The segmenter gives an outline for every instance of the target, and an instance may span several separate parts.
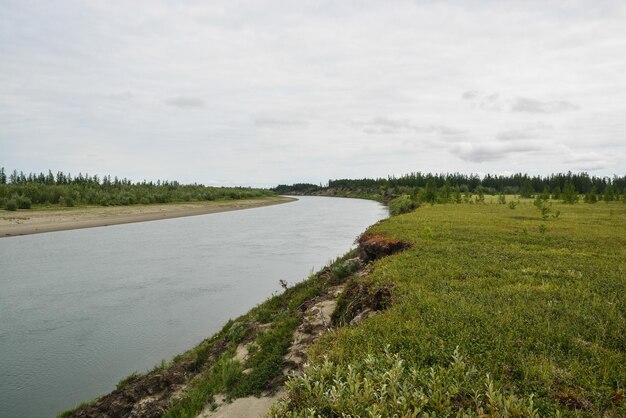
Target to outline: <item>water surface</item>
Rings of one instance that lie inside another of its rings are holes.
[[[279,279],[293,283],[301,280],[350,248],[358,234],[388,214],[384,206],[365,200],[301,196],[297,202],[246,210],[97,228],[74,230],[0,239],[0,417],[47,417],[111,390],[119,380],[134,371],[144,372],[160,362],[188,349],[220,329],[227,320],[242,314],[280,289]]]

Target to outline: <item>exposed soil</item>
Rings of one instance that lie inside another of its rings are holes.
[[[390,286],[376,285],[355,280],[350,280],[338,301],[337,306],[332,315],[332,322],[334,326],[356,325],[377,312],[388,308],[392,302],[392,292]]]
[[[359,248],[359,257],[366,263],[390,255],[394,254],[409,248],[409,244],[401,241],[390,239],[380,235],[375,235],[364,233],[358,238]]]

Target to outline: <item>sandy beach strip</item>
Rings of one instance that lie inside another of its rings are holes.
[[[266,206],[290,202],[297,199],[280,196],[262,199],[198,202],[126,206],[61,208],[21,210],[15,211],[0,211],[0,238],[48,232],[105,226],[207,214]]]

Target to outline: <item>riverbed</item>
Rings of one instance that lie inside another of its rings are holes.
[[[220,329],[227,320],[242,314],[281,289],[279,279],[295,284],[349,249],[358,235],[368,226],[387,216],[386,207],[368,200],[319,197],[299,197],[296,202],[239,211],[138,223],[7,238],[0,241],[0,417],[47,417],[111,390],[118,381],[134,371],[143,372],[191,347]]]

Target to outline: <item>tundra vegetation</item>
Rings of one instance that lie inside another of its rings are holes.
[[[534,199],[520,198],[513,212],[496,197],[479,204],[424,205],[416,211],[391,218],[370,228],[367,232],[410,244],[407,251],[375,261],[372,273],[358,280],[365,285],[384,285],[393,291],[390,307],[356,326],[339,327],[327,334],[309,350],[309,365],[302,376],[287,381],[288,397],[273,408],[273,416],[304,417],[331,416],[626,416],[625,387],[626,371],[626,206],[619,202],[591,205],[574,205],[545,198],[545,194]]]
[[[19,209],[29,209],[33,207],[68,207],[89,205],[96,206],[118,206],[123,205],[226,200],[253,199],[272,196],[276,194],[268,190],[239,187],[210,187],[199,184],[183,185],[175,181],[139,182],[134,183],[127,179],[112,178],[108,176],[101,177],[79,174],[75,176],[61,172],[54,174],[50,171],[46,174],[42,173],[31,173],[27,175],[15,171],[7,177],[4,168],[0,168],[0,208],[12,211]]]
[[[595,203],[581,196],[572,177],[561,186],[534,188],[531,194],[491,193],[487,186],[461,187],[451,182],[438,186],[436,178],[427,180],[422,187],[407,188],[388,202],[395,215],[369,228],[359,240],[358,257],[366,266],[353,262],[356,252],[349,253],[309,279],[290,287],[224,327],[220,332],[158,372],[159,377],[188,363],[195,374],[178,397],[172,397],[162,406],[166,417],[192,417],[214,402],[216,393],[232,398],[269,392],[284,382],[285,354],[310,302],[333,286],[345,284],[332,317],[333,328],[308,349],[305,371],[286,380],[286,397],[271,408],[270,417],[362,416],[383,417],[450,416],[507,417],[571,416],[576,417],[626,417],[626,207],[619,177],[608,181],[603,189],[590,187],[584,196],[596,195]],[[236,348],[244,343],[250,355],[243,362],[237,359]],[[99,404],[98,400],[63,416],[78,416]],[[129,385],[137,385],[142,377],[131,376]]]

